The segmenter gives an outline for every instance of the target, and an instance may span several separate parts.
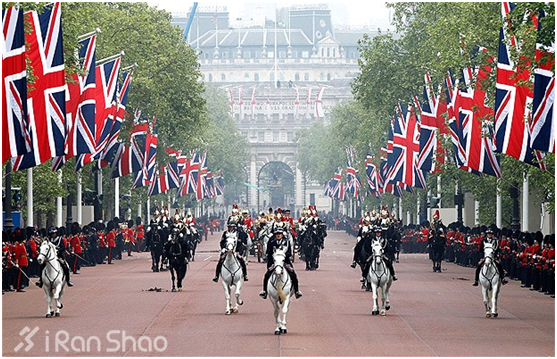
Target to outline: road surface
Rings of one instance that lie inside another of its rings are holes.
[[[499,304],[499,318],[485,318],[480,287],[472,287],[473,269],[445,263],[443,273],[433,273],[426,254],[402,254],[396,268],[399,280],[393,283],[391,294],[391,309],[385,317],[371,316],[372,302],[371,294],[360,289],[358,269],[349,268],[355,238],[338,231],[330,231],[318,271],[307,272],[299,259],[295,262],[303,298],[292,301],[288,317],[288,334],[275,336],[272,303],[259,297],[265,265],[251,256],[248,268],[250,281],[245,283],[242,292],[244,303],[238,314],[225,315],[225,302],[222,286],[211,281],[215,270],[220,234],[215,234],[199,245],[196,261],[191,263],[187,273],[183,292],[171,292],[169,272],[151,273],[149,253],[136,253],[112,264],[82,269],[81,274],[73,276],[74,286],[66,291],[61,317],[45,319],[46,303],[43,290],[32,285],[25,293],[10,292],[2,297],[2,355],[7,356],[154,356],[304,356],[404,356],[408,357],[459,356],[503,357],[508,356],[555,356],[555,302],[551,297],[519,287],[519,283],[512,281],[501,289]],[[161,292],[147,291],[155,287],[164,288]]]

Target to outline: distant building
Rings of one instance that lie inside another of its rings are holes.
[[[186,40],[198,53],[203,80],[208,83],[214,83],[226,90],[230,98],[231,112],[250,145],[251,161],[246,180],[248,184],[246,194],[242,204],[255,211],[270,207],[290,207],[295,215],[303,206],[314,205],[321,211],[328,211],[331,207],[331,200],[323,196],[323,184],[307,181],[298,167],[296,132],[310,127],[317,121],[328,122],[330,109],[342,101],[352,99],[351,82],[359,72],[358,40],[367,32],[370,37],[376,36],[378,31],[360,31],[336,29],[331,20],[331,10],[325,5],[308,5],[279,9],[276,13],[276,20],[261,17],[265,9],[254,7],[254,17],[241,22],[250,23],[249,27],[230,28],[229,14],[226,7],[199,7],[194,17]],[[181,16],[174,14],[172,23],[184,29],[190,14]]]

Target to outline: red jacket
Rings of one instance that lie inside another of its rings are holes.
[[[106,237],[106,241],[109,248],[110,247],[114,248],[115,246],[115,239],[116,233],[115,235],[115,230],[113,230],[109,232]]]
[[[34,239],[31,239],[29,243],[30,248],[31,252],[29,254],[31,258],[36,258],[38,257],[38,253],[39,245]]]
[[[21,267],[25,267],[28,265],[28,261],[27,252],[24,244],[20,242],[15,245],[14,250],[14,256],[13,260],[15,264],[16,263]]]
[[[78,235],[74,235],[71,239],[71,247],[73,252],[77,254],[81,254],[83,253],[81,245],[80,237]]]
[[[143,224],[138,224],[136,228],[136,235],[137,239],[143,239],[144,237],[144,228]]]

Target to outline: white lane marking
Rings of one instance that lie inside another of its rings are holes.
[[[210,260],[208,259],[212,258],[212,255],[209,256],[203,260],[205,261]]]

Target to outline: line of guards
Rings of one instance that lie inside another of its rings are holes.
[[[499,260],[508,277],[521,283],[521,287],[528,288],[532,291],[538,291],[555,298],[555,234],[545,235],[538,231],[534,233],[515,231],[506,228],[500,229],[492,225],[490,227],[498,241],[500,249]],[[445,261],[457,264],[462,266],[475,268],[481,257],[479,250],[481,242],[485,236],[489,227],[481,226],[473,228],[459,226],[451,223],[447,228],[446,237],[446,244],[444,257]],[[429,235],[429,224],[425,222],[421,226],[415,225],[401,227],[402,238],[401,249],[403,253],[428,253],[427,242]]]
[[[144,250],[144,230],[141,220],[138,216],[135,225],[133,220],[125,222],[115,218],[105,224],[101,222],[93,222],[82,227],[75,221],[69,228],[63,226],[56,229],[63,240],[65,249],[65,259],[72,273],[77,275],[82,266],[88,266],[93,267],[99,264],[113,264],[113,260],[121,260],[123,253],[127,251],[128,256],[132,256],[132,252],[138,252]],[[2,231],[2,293],[10,291],[25,292],[24,288],[29,286],[29,278],[39,278],[39,265],[37,260],[40,244],[43,239],[48,237],[46,228],[39,229],[32,227],[27,227],[26,229],[16,228],[12,231]]]

